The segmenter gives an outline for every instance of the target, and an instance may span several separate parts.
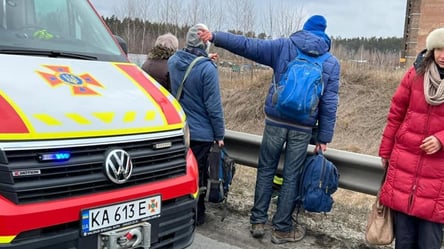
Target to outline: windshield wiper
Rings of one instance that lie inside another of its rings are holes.
[[[94,56],[87,55],[68,52],[57,51],[37,50],[28,50],[20,49],[22,50],[12,49],[2,49],[1,48],[0,53],[7,54],[25,55],[40,56],[45,56],[57,58],[57,57],[70,58],[88,60],[97,60],[98,58]]]

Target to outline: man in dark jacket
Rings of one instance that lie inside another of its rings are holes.
[[[208,56],[208,49],[209,44],[203,42],[197,34],[200,28],[205,30],[208,28],[203,24],[197,24],[188,31],[186,39],[186,48],[178,51],[168,60],[168,69],[170,73],[171,89],[175,97],[187,70],[194,59],[198,57],[204,57],[194,65],[184,83],[182,93],[179,97],[179,101],[184,110],[190,130],[190,147],[194,154],[198,162],[199,168],[199,186],[202,187],[206,186],[208,176],[207,161],[209,150],[214,142],[218,143],[219,147],[223,147],[224,143],[223,140],[225,131],[224,122],[224,116],[222,102],[220,92],[218,71],[215,64]],[[204,192],[199,196],[197,212],[197,225],[202,225],[205,221],[205,213]]]
[[[293,225],[291,216],[296,204],[298,186],[308,145],[312,134],[312,128],[318,123],[318,130],[315,149],[325,151],[328,143],[332,141],[337,112],[340,65],[335,56],[331,55],[323,63],[323,70],[324,92],[321,98],[316,111],[307,119],[297,122],[282,117],[276,109],[272,99],[275,89],[273,82],[270,86],[265,102],[265,126],[260,151],[257,174],[254,205],[251,211],[250,221],[252,225],[250,232],[256,239],[264,236],[264,226],[268,220],[268,209],[273,191],[272,186],[282,149],[285,144],[285,160],[283,170],[283,183],[281,188],[276,212],[272,221],[273,225],[272,242],[277,244],[302,240],[305,234],[305,228],[299,224]],[[199,35],[205,41],[210,41],[216,46],[221,47],[246,58],[271,67],[274,72],[274,82],[279,82],[287,68],[287,64],[296,57],[298,50],[307,55],[316,57],[330,52],[331,40],[325,32],[327,22],[323,16],[315,15],[307,20],[302,30],[295,32],[288,38],[282,38],[271,40],[265,40],[250,38],[225,32],[210,32],[202,29]]]

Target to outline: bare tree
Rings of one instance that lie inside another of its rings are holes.
[[[161,3],[159,7],[160,20],[159,21],[164,24],[170,23],[172,5],[176,3],[173,3],[178,1],[172,0],[161,0],[163,1],[158,1]]]
[[[145,45],[147,29],[146,24],[150,17],[153,18],[151,15],[153,13],[152,9],[152,1],[150,0],[139,0],[137,1],[138,5],[138,8],[140,12],[140,16],[142,21],[143,21],[141,39],[140,43],[141,53],[145,53]]]
[[[241,5],[239,6],[243,13],[241,16],[242,28],[243,32],[245,33],[254,32],[255,24],[255,7],[253,1],[254,0],[244,0],[239,2]]]
[[[202,9],[200,0],[190,0],[188,5],[187,6],[187,10],[188,14],[187,17],[188,17],[185,23],[191,26],[199,22],[203,22],[199,16],[200,15],[202,11],[200,10]]]
[[[226,0],[226,8],[227,18],[226,22],[229,23],[231,28],[238,32],[246,33],[253,30],[254,26],[254,5],[253,0]]]
[[[173,30],[170,30],[168,31],[174,34],[177,35],[177,30],[180,26],[181,22],[182,22],[181,17],[183,15],[181,9],[183,8],[179,3],[178,5],[177,2],[170,5],[170,12],[171,16],[168,24],[173,27]]]
[[[280,36],[288,37],[291,34],[297,30],[301,29],[302,25],[303,13],[303,9],[300,7],[294,7],[290,8],[284,8],[280,9],[280,14],[277,16],[281,18],[277,21],[278,25],[277,28]]]
[[[208,17],[210,26],[214,29],[219,30],[227,29],[226,23],[227,15],[225,10],[224,9],[225,2],[223,1],[217,1],[216,3],[212,3],[212,5],[209,1],[205,1],[206,5],[207,3],[206,9],[211,9],[210,13],[209,11],[208,13]]]
[[[293,1],[283,1],[285,0],[278,1],[272,0],[268,0],[267,14],[262,15],[264,18],[262,22],[263,30],[271,36],[276,37],[287,37],[294,32],[301,29],[303,19],[305,18],[304,9],[302,5],[298,5]]]
[[[189,26],[191,26],[197,23],[203,23],[207,25],[211,29],[218,30],[222,30],[223,25],[226,23],[226,10],[225,6],[227,5],[225,2],[221,1],[194,0],[189,0],[185,10],[187,14],[183,15],[184,16],[183,23]]]
[[[126,1],[123,3],[114,11],[119,14],[117,15],[122,17],[123,22],[125,22],[126,26],[124,32],[124,38],[126,41],[128,46],[128,50],[132,50],[132,49],[135,45],[135,26],[134,22],[130,21],[138,14],[136,13],[137,7],[137,3],[133,1]]]

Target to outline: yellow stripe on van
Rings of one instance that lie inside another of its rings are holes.
[[[135,111],[129,111],[131,112],[126,112],[124,117],[123,122],[128,123],[134,122],[135,121],[137,112]]]
[[[45,114],[34,114],[33,116],[37,119],[46,124],[50,126],[59,126],[63,124],[58,120],[54,118],[49,115]]]
[[[80,132],[53,132],[41,133],[33,132],[28,134],[24,134],[10,133],[6,134],[4,133],[0,134],[0,140],[10,140],[14,141],[21,140],[51,139],[60,139],[92,137],[112,136],[123,135],[127,135],[147,133],[167,131],[171,131],[173,129],[179,129],[183,128],[183,124],[179,124],[167,126],[149,126],[137,128],[120,129],[110,130],[78,131]]]
[[[115,114],[116,113],[110,112],[102,112],[100,113],[93,113],[93,115],[97,117],[99,119],[105,123],[111,123],[113,121]]]
[[[8,244],[12,242],[16,236],[0,236],[0,244]]]
[[[75,113],[67,113],[66,116],[76,122],[83,125],[87,125],[91,124],[90,120],[89,120],[85,118],[79,114]]]
[[[150,120],[154,120],[155,118],[156,112],[154,111],[147,111],[145,116],[145,120],[150,121]]]

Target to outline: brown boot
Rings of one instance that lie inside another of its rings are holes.
[[[260,224],[252,224],[250,230],[250,232],[254,238],[262,238],[264,236],[265,232],[265,226],[266,225],[258,223]]]
[[[296,242],[301,240],[304,238],[306,230],[305,229],[302,225],[298,224],[294,227],[294,229],[288,232],[284,232],[275,230],[272,232],[271,241],[276,244],[281,244],[289,242]]]

